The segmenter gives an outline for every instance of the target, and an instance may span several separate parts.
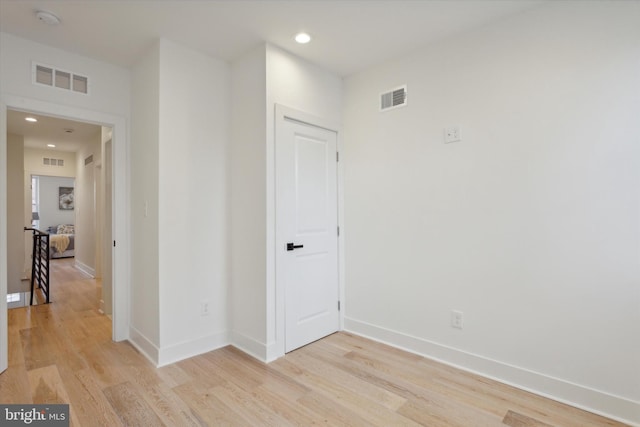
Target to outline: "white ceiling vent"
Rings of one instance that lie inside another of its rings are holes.
[[[64,166],[64,159],[46,158],[47,157],[43,158],[43,165],[54,166]]]
[[[404,85],[391,90],[380,95],[380,111],[385,111],[396,108],[403,107],[407,105],[407,85]]]
[[[32,65],[32,82],[35,84],[48,86],[84,94],[89,94],[89,81],[88,77],[73,73],[68,71],[64,71],[51,66],[40,64],[33,62]]]

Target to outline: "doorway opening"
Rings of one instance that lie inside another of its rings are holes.
[[[96,306],[101,314],[112,314],[111,274],[107,274],[107,281],[103,280],[104,272],[112,270],[110,251],[112,230],[111,213],[104,213],[112,207],[111,194],[111,147],[112,129],[100,125],[7,109],[7,157],[12,164],[7,169],[7,190],[14,195],[7,207],[8,237],[7,250],[11,268],[8,276],[7,301],[9,309],[31,299],[16,298],[16,292],[29,292],[32,260],[32,245],[31,232],[18,237],[17,229],[34,228],[49,235],[48,271],[52,287],[52,303],[61,297],[54,291],[64,287],[59,281],[79,279],[74,274],[68,274],[70,266],[79,270],[86,279],[93,279],[100,290],[96,295]],[[18,262],[21,253],[24,262]],[[61,275],[60,268],[68,271]]]
[[[113,256],[112,264],[112,328],[109,334],[114,341],[121,341],[129,338],[129,294],[130,284],[129,245],[130,239],[128,222],[129,218],[129,202],[128,198],[129,176],[127,155],[128,151],[128,137],[125,117],[82,108],[69,106],[2,93],[0,99],[0,153],[6,153],[9,146],[8,141],[6,121],[8,110],[27,112],[68,120],[95,124],[112,127],[111,168],[103,167],[111,173],[112,190],[111,199],[112,203],[111,238],[113,244],[107,252]],[[7,244],[11,240],[9,233],[15,231],[7,227],[8,220],[7,215],[0,215],[0,281],[0,354],[0,373],[8,367],[8,334],[3,333],[8,330],[7,304],[4,297],[7,292],[7,268],[10,263]],[[13,195],[9,192],[15,187],[7,185],[8,172],[12,163],[4,156],[0,156],[0,212],[7,213]]]

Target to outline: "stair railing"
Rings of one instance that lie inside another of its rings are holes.
[[[43,292],[46,298],[46,303],[50,303],[50,280],[49,257],[49,234],[34,228],[23,227],[25,231],[32,231],[33,235],[32,263],[31,278],[30,286],[31,285],[30,305],[33,305],[33,297],[36,283]]]

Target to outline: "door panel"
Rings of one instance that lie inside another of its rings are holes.
[[[277,286],[282,286],[285,291],[285,351],[290,351],[337,331],[339,327],[338,303],[337,198],[337,176],[336,159],[337,137],[335,132],[297,122],[285,121],[277,138],[276,155],[276,198],[277,264],[276,268]],[[292,250],[287,250],[287,242],[303,246]]]
[[[297,133],[295,137],[296,199],[297,199],[296,212],[297,235],[303,234],[326,233],[328,228],[327,207],[328,188],[330,184],[327,174],[327,150],[331,148],[322,140],[314,139]]]

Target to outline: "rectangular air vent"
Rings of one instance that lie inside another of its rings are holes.
[[[407,102],[407,86],[405,85],[380,94],[380,111],[385,111],[396,108],[406,106]]]
[[[89,92],[89,81],[88,77],[73,73],[68,71],[64,71],[51,66],[34,63],[32,65],[32,82],[35,84],[48,86],[79,93],[88,94]]]
[[[85,158],[84,162],[85,166],[86,166],[92,163],[93,161],[93,155],[91,155],[86,158]]]
[[[54,166],[60,166],[60,167],[64,166],[64,159],[46,158],[47,157],[43,158],[43,165]]]

